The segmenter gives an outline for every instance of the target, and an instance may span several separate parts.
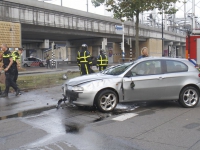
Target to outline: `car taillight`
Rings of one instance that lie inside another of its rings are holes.
[[[200,78],[200,73],[198,75]]]

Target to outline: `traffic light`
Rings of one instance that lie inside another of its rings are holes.
[[[54,45],[54,49],[56,49],[57,48],[55,43]]]
[[[124,45],[123,47],[123,42],[121,42],[120,45],[121,50],[123,50],[123,49]]]

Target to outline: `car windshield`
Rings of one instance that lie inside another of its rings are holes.
[[[126,63],[113,66],[110,67],[102,71],[101,73],[109,75],[119,75],[123,73],[125,71],[131,66],[133,66],[131,65],[135,63],[133,62],[129,63]]]

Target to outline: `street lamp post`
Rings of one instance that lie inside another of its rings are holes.
[[[164,56],[164,49],[163,48],[164,44],[163,41],[164,43],[163,34],[163,9],[162,11],[162,56]]]
[[[86,3],[87,7],[87,13],[88,11],[88,0],[87,1],[87,5]]]

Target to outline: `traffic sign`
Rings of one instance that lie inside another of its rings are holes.
[[[123,26],[119,25],[115,25],[115,30],[116,34],[123,34]]]

